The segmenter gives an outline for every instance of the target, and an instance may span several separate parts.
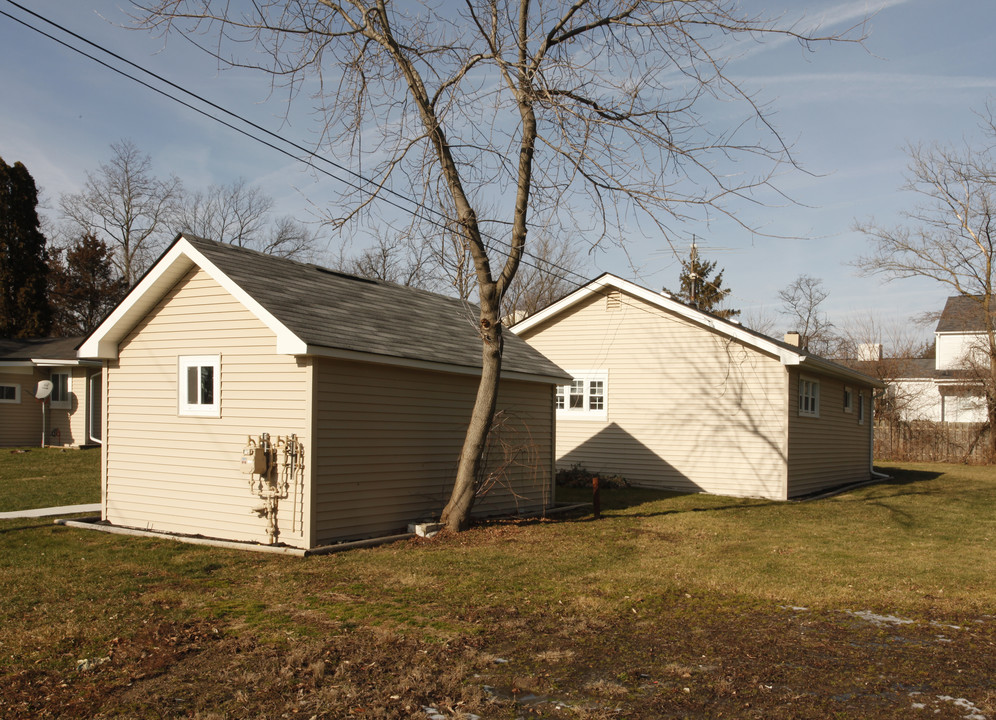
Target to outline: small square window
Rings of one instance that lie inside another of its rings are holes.
[[[220,356],[188,356],[179,358],[179,405],[178,410],[180,415],[220,417]]]
[[[555,406],[557,410],[561,410],[565,409],[565,386],[558,386],[556,389],[556,395]]]
[[[0,403],[16,404],[20,402],[20,386],[15,384],[4,384],[0,386]]]

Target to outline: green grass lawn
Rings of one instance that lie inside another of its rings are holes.
[[[100,449],[22,448],[0,448],[0,512],[46,507],[99,502]]]
[[[896,479],[820,500],[788,503],[630,490],[604,491],[602,520],[583,514],[556,520],[485,524],[466,533],[303,559],[111,535],[19,520],[0,523],[0,687],[0,717],[54,715],[200,717],[399,717],[419,716],[421,704],[449,702],[448,718],[470,711],[483,717],[774,717],[906,717],[917,693],[967,698],[988,718],[996,711],[993,691],[996,593],[996,469],[976,466],[908,465],[886,468]],[[63,478],[76,502],[96,501],[96,453],[34,453],[0,459],[0,472],[8,487],[31,478]],[[562,700],[570,710],[558,715],[550,705],[516,706],[511,699],[526,694]],[[926,706],[933,717],[963,717],[967,712],[933,699]],[[865,611],[910,621],[899,626],[862,620]],[[97,668],[77,670],[80,659],[110,658]],[[584,491],[561,490],[559,499],[586,498]],[[27,495],[16,503],[47,504]]]

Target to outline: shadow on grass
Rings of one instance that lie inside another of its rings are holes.
[[[27,525],[21,524],[4,528],[0,528],[0,535],[8,534],[13,532],[53,527],[53,523],[43,523]]]
[[[878,485],[892,486],[904,485],[934,480],[945,474],[940,471],[935,471],[907,469],[891,466],[876,466],[876,471],[891,475],[891,479],[884,480]]]
[[[691,493],[635,488],[601,490],[602,517],[623,517],[646,518],[696,512],[711,512],[745,510],[786,504],[785,502],[751,498],[740,498],[699,493]],[[584,489],[557,487],[558,501],[583,502],[592,503],[592,491]],[[591,522],[595,520],[588,509],[580,509],[576,512],[565,515],[565,519],[574,522]],[[669,501],[680,501],[679,505],[649,510],[649,506]],[[698,498],[702,504],[691,507],[686,505],[690,498]]]
[[[791,504],[795,501],[768,500],[629,488],[602,490],[601,495],[602,515],[641,518],[700,512],[740,511]],[[906,469],[897,467],[881,467],[875,469],[888,473],[890,478],[875,482],[842,486],[836,494],[833,489],[806,502],[814,502],[829,496],[834,497],[854,492],[853,502],[880,504],[888,498],[913,495],[928,495],[938,491],[923,485],[944,476],[944,471]],[[557,487],[558,500],[576,502],[592,502],[591,490]],[[701,498],[703,504],[692,507],[682,505],[651,510],[640,510],[641,506],[646,506],[693,496]],[[595,520],[589,511],[581,510],[576,513],[568,514],[564,519],[576,522],[591,522]]]

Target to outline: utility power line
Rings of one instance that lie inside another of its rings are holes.
[[[5,1],[23,12],[108,56],[241,123],[266,136],[269,140],[256,136],[251,132],[188,102],[47,32],[23,19],[2,10],[0,14],[70,50],[91,60],[111,71],[135,82],[158,94],[296,161],[306,164],[314,170],[360,192],[366,193],[405,213],[448,231],[446,222],[450,219],[439,210],[430,207],[418,200],[387,187],[331,159],[317,154],[301,145],[207,99],[41,15],[12,0]],[[521,263],[576,286],[583,285],[589,278],[534,254],[525,249]],[[314,164],[316,160],[350,176],[353,180],[344,178]],[[481,233],[484,239],[512,248],[510,241]],[[303,153],[307,157],[300,157],[277,143],[281,143]],[[436,215],[438,220],[421,213]],[[397,199],[384,198],[385,193]],[[526,261],[531,257],[535,262]],[[580,282],[567,276],[580,279]]]

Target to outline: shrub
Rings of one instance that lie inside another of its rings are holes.
[[[559,469],[556,476],[557,484],[564,487],[585,488],[593,488],[593,481],[597,478],[600,489],[605,489],[630,487],[630,483],[622,475],[589,471],[580,464],[574,464],[568,469]]]

